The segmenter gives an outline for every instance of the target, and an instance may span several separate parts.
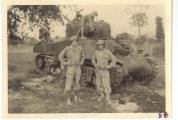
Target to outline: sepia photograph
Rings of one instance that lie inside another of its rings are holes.
[[[5,116],[12,115],[27,115],[22,117],[26,118],[29,115],[36,114],[57,114],[58,115],[66,113],[73,115],[81,113],[89,113],[85,116],[92,117],[96,117],[93,113],[100,114],[99,116],[105,118],[106,113],[110,113],[110,118],[118,116],[122,113],[122,115],[126,114],[126,118],[128,118],[127,114],[138,114],[137,118],[150,117],[148,113],[153,113],[153,118],[167,118],[171,117],[171,50],[171,16],[167,14],[171,11],[171,5],[169,0],[165,0],[161,3],[157,2],[151,4],[146,2],[141,4],[137,2],[122,4],[95,4],[80,4],[74,1],[72,3],[61,4],[58,2],[54,4],[47,0],[44,4],[36,1],[30,4],[29,0],[26,4],[21,3],[17,0],[17,4],[9,2],[5,4],[4,11],[4,16],[6,20],[3,21],[3,37],[4,53],[7,57],[3,64],[7,64],[3,82],[3,90],[5,95],[4,99],[6,107],[4,109]]]

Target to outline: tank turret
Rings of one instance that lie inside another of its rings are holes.
[[[89,23],[89,21],[86,22],[84,29],[84,36],[85,36],[89,38],[95,37],[96,38],[105,38],[110,39],[111,37],[111,29],[109,23],[105,22],[103,21],[105,20],[101,20],[98,22],[93,22],[93,23],[92,27],[95,29],[91,29]],[[81,25],[80,21],[76,19],[72,20],[67,22],[69,23],[66,26],[66,37],[75,36],[76,36],[79,29],[80,29]]]

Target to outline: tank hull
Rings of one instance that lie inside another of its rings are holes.
[[[49,54],[54,55],[58,55],[65,47],[70,45],[70,41],[68,40],[64,40],[62,41],[49,43],[45,44],[37,45],[33,47],[33,52],[36,53]]]
[[[105,40],[105,48],[109,50],[114,54],[117,59],[116,67],[117,66],[119,66],[119,69],[121,68],[122,70],[119,74],[123,75],[119,77],[117,75],[112,81],[116,81],[116,78],[118,77],[117,84],[119,80],[119,84],[123,81],[133,81],[135,80],[140,81],[144,81],[145,79],[149,79],[154,75],[155,77],[155,70],[152,63],[152,59],[150,58],[146,58],[142,56],[139,54],[134,54],[130,53],[127,55],[123,55],[119,52],[118,47],[121,43],[119,43],[115,40]],[[51,57],[56,57],[52,60],[58,60],[58,55],[65,47],[70,45],[70,44],[69,40],[63,40],[65,41],[56,42],[43,45],[39,45],[34,47],[33,52],[40,53],[41,53],[44,55],[51,55]],[[97,41],[92,39],[89,39],[85,40],[79,40],[78,43],[83,48],[85,55],[85,62],[83,68],[83,71],[89,71],[90,70],[84,70],[84,69],[88,69],[89,67],[94,69],[93,64],[92,66],[91,60],[94,54],[94,53],[97,49],[96,43]],[[88,74],[89,72],[87,72],[86,76],[90,79],[92,75],[96,73],[93,72],[91,72]],[[49,65],[47,65],[47,70],[50,70],[50,66],[55,65],[53,64]],[[91,79],[86,80],[89,81],[91,81]],[[120,71],[121,70],[116,70],[116,71]],[[60,65],[60,60],[59,63]]]
[[[111,87],[118,87],[121,83],[130,84],[134,83],[135,81],[138,82],[143,85],[150,83],[156,76],[158,72],[158,68],[159,68],[157,64],[152,58],[148,57],[144,57],[136,52],[134,50],[132,46],[133,46],[130,42],[125,40],[121,40],[111,39],[111,32],[110,25],[105,22],[102,21],[98,22],[94,22],[93,24],[94,32],[90,27],[89,22],[86,22],[84,28],[84,36],[88,37],[87,38],[86,40],[79,39],[78,44],[83,48],[85,56],[84,64],[81,66],[82,70],[82,74],[80,82],[82,86],[94,85],[96,90],[95,71],[91,61],[94,54],[97,49],[97,48],[96,44],[98,39],[103,39],[105,43],[105,48],[109,50],[114,54],[117,59],[116,66],[110,69],[109,68]],[[40,54],[36,56],[35,63],[37,69],[40,73],[44,74],[48,73],[48,74],[65,76],[65,75],[67,68],[66,66],[63,72],[62,71],[62,67],[61,63],[58,58],[58,56],[64,48],[70,45],[69,37],[74,36],[76,35],[81,26],[80,21],[79,21],[75,19],[73,20],[68,22],[66,26],[66,39],[62,41],[57,42],[53,42],[45,44],[39,44],[35,46],[34,45],[33,52],[37,53],[41,53]]]

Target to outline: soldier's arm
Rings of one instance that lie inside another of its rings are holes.
[[[59,55],[59,60],[64,66],[65,62],[66,64],[64,56],[66,55],[66,47]]]
[[[83,49],[81,47],[81,60],[80,64],[82,65],[84,62],[85,55]]]
[[[95,68],[97,68],[96,57],[96,52],[95,52],[92,59],[92,64],[93,64]]]
[[[107,67],[107,69],[114,67],[116,64],[116,57],[109,51],[108,50],[109,54],[109,58],[111,58],[111,62]]]
[[[91,14],[89,17],[90,26],[92,29],[92,23]]]

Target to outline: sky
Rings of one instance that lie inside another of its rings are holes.
[[[94,11],[97,11],[98,13],[98,20],[103,20],[111,25],[111,31],[112,31],[111,35],[115,37],[116,35],[121,33],[126,32],[133,35],[137,36],[138,34],[138,28],[136,27],[132,27],[131,29],[131,25],[129,23],[130,16],[123,11],[127,8],[127,5],[77,5],[78,9],[78,10],[83,9],[83,11],[81,11],[81,14],[84,15],[91,13]],[[146,12],[148,19],[148,24],[150,25],[147,25],[142,28],[141,29],[141,34],[147,34],[151,36],[155,36],[155,32],[156,28],[155,19],[158,15],[159,16],[163,18],[163,25],[164,27],[165,11],[164,5],[149,5],[149,8]],[[65,26],[59,25],[57,25],[53,27],[54,32],[51,33],[51,37],[59,36],[64,37],[65,37]],[[70,11],[69,9],[64,9],[63,7],[62,12],[65,14],[67,14],[67,16],[70,20],[74,19],[75,15],[75,12]],[[30,35],[34,34],[34,32],[36,33],[36,37],[38,37],[38,31],[37,29]],[[95,19],[96,21],[96,18]]]

